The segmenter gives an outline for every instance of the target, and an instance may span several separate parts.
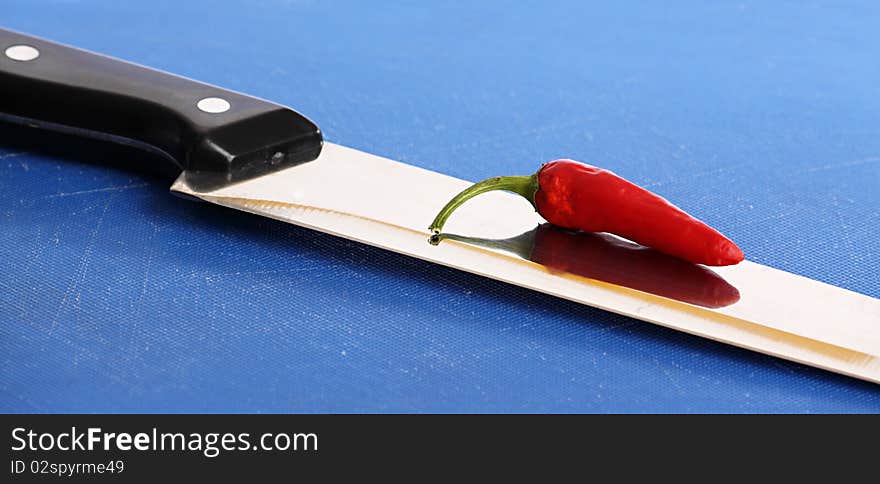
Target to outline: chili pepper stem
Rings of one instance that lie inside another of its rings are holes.
[[[489,191],[502,190],[516,193],[527,199],[535,207],[534,199],[535,193],[538,189],[538,181],[537,174],[528,176],[503,176],[490,178],[477,183],[465,189],[450,200],[440,211],[428,229],[435,234],[439,234],[450,215],[461,205],[468,200],[476,196]]]

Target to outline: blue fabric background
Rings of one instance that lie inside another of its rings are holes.
[[[281,0],[241,1],[61,1],[3,0],[0,24],[289,104],[317,121],[329,140],[467,179],[532,172],[542,161],[565,156],[599,164],[652,188],[732,236],[753,260],[880,298],[880,70],[877,2],[701,1],[661,2],[324,2]],[[879,412],[880,387],[698,338],[291,226],[169,196],[167,180],[118,168],[112,149],[90,161],[61,146],[23,151],[9,135],[0,146],[0,410],[17,412]]]

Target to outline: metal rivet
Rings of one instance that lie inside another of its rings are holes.
[[[29,45],[20,44],[8,47],[5,51],[5,55],[12,60],[21,61],[30,61],[36,59],[40,54],[39,50]]]
[[[197,106],[201,111],[214,114],[221,113],[228,111],[231,107],[230,103],[224,99],[216,97],[206,97],[197,102]]]

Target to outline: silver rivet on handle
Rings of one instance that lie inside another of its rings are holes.
[[[214,114],[222,113],[228,111],[231,107],[230,103],[223,98],[213,97],[207,97],[198,101],[197,105],[198,109],[204,112]]]
[[[5,56],[13,60],[25,62],[27,61],[31,61],[37,58],[40,54],[39,50],[34,47],[29,45],[20,44],[11,46],[5,49]]]

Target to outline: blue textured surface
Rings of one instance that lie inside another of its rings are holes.
[[[880,298],[880,70],[877,2],[603,2],[454,2],[430,6],[423,2],[318,2],[304,1],[148,2],[4,0],[1,23],[7,27],[121,57],[294,106],[318,122],[330,140],[466,179],[532,171],[539,163],[563,155],[606,166],[661,193],[734,238],[753,260]],[[393,411],[880,412],[880,387],[712,342],[295,227],[169,196],[167,186],[148,176],[74,158],[18,150],[0,144],[0,410],[19,412],[164,411],[283,412]]]

